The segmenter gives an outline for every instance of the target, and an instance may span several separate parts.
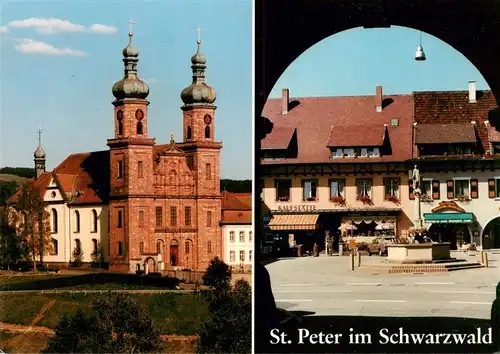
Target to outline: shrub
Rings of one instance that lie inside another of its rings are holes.
[[[162,277],[162,274],[159,272],[151,272],[147,274],[148,276],[155,277]]]
[[[224,262],[217,257],[215,257],[211,262],[204,275],[203,276],[203,284],[217,289],[221,288],[225,288],[229,287],[230,282],[231,278],[231,270],[229,266]]]
[[[136,272],[135,273],[139,275],[145,274],[145,271],[143,270],[136,270]]]

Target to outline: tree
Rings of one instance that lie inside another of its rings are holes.
[[[96,250],[91,253],[91,257],[93,264],[98,266],[101,267],[103,266],[104,260],[104,254],[103,247],[100,242],[99,243],[98,241]]]
[[[75,267],[79,267],[82,265],[83,257],[83,252],[80,241],[78,240],[79,241],[75,242],[75,248],[73,249],[72,256],[73,259],[72,260],[71,265]]]
[[[99,295],[93,299],[90,311],[82,311],[80,307],[72,317],[63,316],[55,331],[55,335],[43,352],[48,353],[148,353],[161,351],[161,342],[158,331],[151,318],[142,306],[136,302],[134,298],[129,295],[119,294]]]
[[[236,282],[234,286],[212,292],[208,295],[209,309],[212,315],[202,326],[202,331],[199,339],[197,343],[197,353],[251,353],[252,332],[251,328],[252,304],[250,285],[245,280],[241,279]]]
[[[50,247],[51,239],[50,215],[45,208],[47,204],[40,195],[39,190],[30,183],[26,183],[22,188],[21,192],[17,201],[12,209],[10,209],[11,225],[15,226],[21,248],[26,249],[26,255],[30,257],[36,270],[37,255],[43,265],[43,257]]]
[[[15,194],[18,188],[18,184],[14,181],[0,181],[0,205],[5,205],[7,202],[8,198]]]
[[[7,208],[0,208],[0,263],[5,264],[9,270],[12,263],[14,263],[18,260],[24,258],[25,252],[16,234],[15,228],[9,223],[8,210]]]
[[[217,257],[211,260],[209,267],[207,268],[203,277],[203,284],[217,289],[225,288],[229,287],[230,282],[231,278],[231,270],[229,266]]]

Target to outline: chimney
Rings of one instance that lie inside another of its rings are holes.
[[[382,86],[376,86],[376,98],[375,96],[376,104],[376,111],[378,112],[382,112]]]
[[[281,97],[282,105],[282,115],[286,115],[288,113],[289,99],[289,89],[285,88],[283,88],[282,91],[282,99]]]
[[[476,103],[476,82],[474,81],[469,81],[469,103]]]

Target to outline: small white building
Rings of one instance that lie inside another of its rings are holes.
[[[223,239],[223,261],[233,267],[233,269],[243,269],[247,270],[251,269],[253,257],[252,206],[252,193],[232,193],[225,191],[222,194],[222,217],[221,224]]]

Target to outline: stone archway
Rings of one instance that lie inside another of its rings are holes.
[[[420,30],[442,40],[464,55],[481,73],[489,85],[496,97],[500,97],[500,72],[497,68],[500,61],[500,50],[496,49],[495,43],[500,43],[500,9],[495,0],[476,2],[437,0],[408,1],[390,0],[381,1],[363,0],[336,1],[311,0],[306,2],[278,0],[268,1],[256,0],[256,52],[255,65],[256,113],[260,115],[268,96],[276,82],[289,65],[306,50],[322,40],[337,33],[357,27],[372,28],[379,27],[402,26]]]
[[[146,275],[147,274],[154,272],[156,272],[156,264],[155,260],[151,257],[149,257],[145,260],[144,265]]]
[[[481,237],[483,249],[500,249],[500,216],[498,216],[490,220],[489,220],[483,229]]]

